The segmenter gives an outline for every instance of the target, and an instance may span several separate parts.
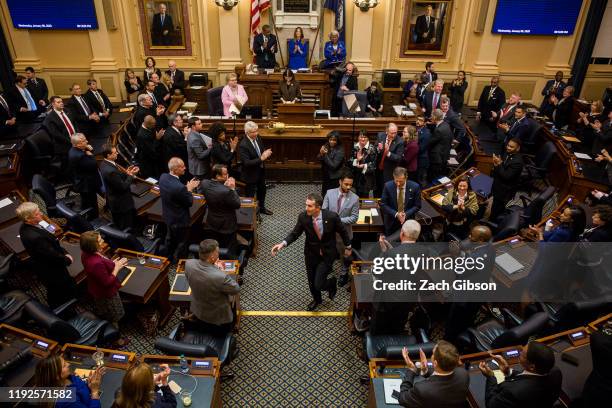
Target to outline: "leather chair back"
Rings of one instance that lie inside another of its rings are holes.
[[[504,217],[500,223],[498,230],[493,239],[494,242],[500,241],[507,238],[517,234],[519,230],[520,224],[520,211],[513,211]]]
[[[119,230],[108,225],[102,225],[98,230],[102,235],[105,241],[114,249],[120,248],[127,249],[135,251],[143,252],[144,248],[142,244],[135,236],[129,233]]]
[[[223,105],[221,99],[221,95],[223,88],[223,86],[208,89],[207,92],[208,114],[214,116],[223,116]]]
[[[32,181],[32,190],[42,198],[48,210],[50,208],[55,208],[57,203],[56,196],[56,191],[54,186],[45,178],[39,174],[34,174]]]
[[[80,333],[71,325],[56,315],[49,309],[35,300],[32,300],[25,305],[25,312],[35,321],[45,329],[49,337],[62,343],[74,342],[81,337]]]
[[[546,203],[555,194],[556,188],[552,186],[549,186],[537,196],[524,208],[523,213],[523,217],[527,219],[523,224],[530,225],[535,225],[539,223],[542,219],[543,209]]]

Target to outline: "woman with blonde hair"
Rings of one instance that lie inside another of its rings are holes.
[[[124,87],[125,86],[128,98],[127,98],[129,102],[136,102],[138,95],[144,88],[142,82],[140,78],[136,76],[133,70],[128,68],[125,71]]]
[[[154,375],[149,365],[145,363],[139,363],[128,369],[123,379],[120,391],[111,408],[174,408],[178,405],[176,399],[168,384],[168,377],[171,371],[167,364],[161,364],[160,367],[162,371]]]
[[[226,84],[222,91],[221,97],[223,105],[224,116],[231,116],[230,107],[234,106],[239,111],[241,110],[243,105],[247,102],[248,98],[243,86],[238,83],[238,76],[234,73],[229,73],[226,77]]]
[[[478,212],[479,206],[476,194],[471,190],[468,177],[461,177],[456,182],[454,186],[448,191],[443,200],[442,207],[448,214],[447,218],[448,224],[448,232],[452,232],[464,240],[468,236],[470,224]]]

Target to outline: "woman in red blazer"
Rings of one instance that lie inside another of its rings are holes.
[[[87,276],[87,282],[88,292],[94,300],[94,313],[99,316],[109,321],[117,327],[119,322],[125,313],[118,291],[121,286],[121,284],[115,275],[127,264],[127,259],[123,258],[113,261],[109,259],[100,253],[101,246],[104,242],[99,233],[94,231],[87,231],[82,234],[80,238],[80,246],[82,251],[81,258],[84,269]]]
[[[416,173],[417,169],[419,148],[418,143],[418,137],[416,129],[414,126],[406,126],[403,131],[404,149],[403,157],[402,161],[403,165],[408,171],[410,180],[416,181]]]

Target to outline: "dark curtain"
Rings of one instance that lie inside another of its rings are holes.
[[[14,70],[13,63],[6,40],[4,32],[0,26],[0,72],[7,73],[0,75],[0,82],[3,89],[8,89],[12,85],[14,78],[13,79]]]

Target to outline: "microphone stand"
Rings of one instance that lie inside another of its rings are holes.
[[[234,138],[238,137],[237,136],[236,121],[236,114],[235,111],[232,115],[233,119],[233,130]]]

